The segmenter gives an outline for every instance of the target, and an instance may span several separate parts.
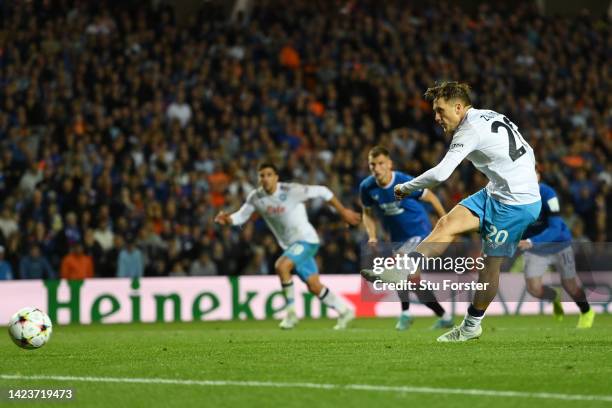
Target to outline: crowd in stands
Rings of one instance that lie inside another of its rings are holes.
[[[609,65],[610,23],[605,17],[586,14],[572,17],[545,16],[529,3],[482,5],[472,12],[440,1],[418,8],[401,1],[324,1],[304,0],[256,1],[253,11],[234,20],[213,2],[204,2],[202,12],[179,24],[170,6],[151,7],[139,2],[44,1],[0,2],[0,279],[264,274],[273,273],[273,263],[280,250],[260,218],[239,229],[221,228],[213,223],[215,212],[237,209],[257,182],[257,162],[271,158],[281,166],[281,179],[329,186],[345,204],[359,210],[358,184],[368,174],[367,151],[378,143],[391,149],[396,168],[416,176],[436,164],[445,153],[449,139],[434,123],[430,105],[421,96],[437,79],[459,79],[473,86],[475,106],[501,111],[514,121],[535,151],[543,179],[559,191],[563,214],[576,240],[604,242],[610,238],[610,186],[612,182],[612,94]],[[308,209],[323,241],[318,257],[322,272],[355,273],[365,233],[359,228],[347,229],[323,202],[313,202]],[[447,209],[486,184],[486,178],[465,161],[446,183],[434,190]]]

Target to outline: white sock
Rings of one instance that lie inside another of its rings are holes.
[[[287,310],[291,310],[294,309],[295,298],[294,297],[294,288],[293,281],[288,281],[290,282],[281,282],[283,294],[286,300],[286,306]]]
[[[481,322],[484,317],[484,315],[479,317],[473,316],[466,312],[466,314],[462,324],[462,327],[467,331],[473,331],[477,329],[481,324]]]
[[[401,315],[408,316],[410,316],[410,311],[408,310],[402,310]]]
[[[319,298],[323,304],[335,310],[340,314],[344,314],[348,308],[345,302],[341,298],[337,296],[327,288],[324,286],[319,295]]]
[[[445,312],[441,318],[443,320],[447,321],[452,319],[452,314],[451,316],[450,312],[446,311]]]

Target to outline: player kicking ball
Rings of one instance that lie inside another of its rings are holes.
[[[439,256],[458,235],[473,231],[479,231],[483,240],[484,268],[479,271],[478,283],[486,284],[486,289],[475,291],[474,297],[461,324],[438,338],[438,342],[460,342],[479,338],[482,333],[481,322],[488,306],[497,294],[501,264],[505,258],[513,255],[524,231],[539,217],[541,204],[533,150],[522,137],[515,124],[502,114],[489,110],[475,109],[472,105],[467,84],[443,81],[426,90],[425,97],[432,101],[436,121],[452,139],[447,153],[438,165],[406,183],[394,187],[396,199],[401,200],[416,191],[433,187],[447,179],[461,162],[466,158],[490,180],[486,187],[463,200],[438,221],[431,234],[417,246],[416,250],[409,255],[414,258]]]
[[[401,172],[392,170],[393,164],[388,150],[382,146],[376,146],[369,151],[368,162],[371,175],[363,180],[360,185],[360,194],[363,210],[362,217],[364,226],[368,235],[368,245],[375,245],[377,241],[377,228],[376,217],[382,220],[383,226],[390,235],[392,242],[400,245],[397,252],[404,253],[410,252],[426,236],[431,232],[432,227],[424,207],[419,201],[429,202],[441,218],[446,212],[435,194],[426,189],[416,191],[401,201],[396,201],[394,195],[394,186],[409,181],[412,177]],[[414,290],[420,302],[431,309],[439,318],[432,328],[446,328],[453,327],[452,316],[439,304],[431,290]],[[408,291],[399,291],[402,311],[396,325],[396,330],[405,330],[410,327],[412,320],[409,311],[409,302]],[[418,283],[419,275],[412,275],[411,279]],[[368,270],[361,273],[368,274],[374,279],[373,272]]]
[[[595,313],[587,301],[585,293],[577,278],[573,248],[571,244],[571,233],[560,215],[560,204],[555,190],[551,187],[544,183],[540,183],[539,188],[542,201],[542,210],[536,222],[531,225],[523,235],[524,239],[519,242],[519,249],[526,251],[524,255],[524,268],[527,290],[533,297],[553,302],[553,314],[558,321],[562,321],[564,313],[559,292],[542,283],[542,277],[550,265],[554,265],[561,278],[562,286],[575,302],[581,312],[576,328],[583,329],[591,328],[595,317]]]
[[[292,329],[299,322],[295,309],[295,300],[292,273],[293,269],[307,286],[310,292],[317,296],[323,304],[335,310],[339,315],[337,323],[333,329],[340,330],[345,329],[350,321],[355,317],[354,311],[338,296],[320,282],[317,264],[314,258],[318,250],[320,242],[317,232],[308,219],[304,202],[310,199],[320,198],[336,209],[344,221],[351,225],[358,225],[361,221],[360,214],[344,207],[326,186],[305,185],[279,182],[278,170],[273,163],[261,163],[258,168],[259,187],[251,192],[240,209],[232,214],[221,212],[215,217],[215,222],[224,225],[240,226],[249,220],[250,216],[256,211],[261,215],[284,251],[275,264],[275,270],[280,279],[283,293],[286,300],[286,313],[279,326],[283,329]]]

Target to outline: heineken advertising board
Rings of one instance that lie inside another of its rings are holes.
[[[274,276],[244,276],[240,277],[173,277],[130,279],[123,278],[91,279],[82,281],[32,280],[0,281],[0,325],[4,324],[16,310],[26,306],[35,306],[47,311],[53,321],[61,324],[78,323],[83,324],[100,323],[155,322],[278,318],[284,305],[284,299],[280,290],[278,278]],[[322,280],[325,285],[346,299],[355,309],[358,317],[383,317],[396,316],[400,310],[395,293],[392,298],[370,292],[359,275],[323,275]],[[500,299],[492,304],[487,314],[531,314],[549,310],[549,306],[525,297],[523,276],[519,274],[502,274],[500,285]],[[296,278],[295,283],[296,305],[299,316],[308,318],[335,317],[335,313],[323,307],[318,299],[307,291],[306,286]],[[442,305],[458,314],[463,314],[467,306],[466,302],[440,298]],[[410,308],[413,315],[431,315],[431,311],[422,305],[416,303]],[[508,293],[509,288],[519,288],[522,298]],[[569,313],[573,312],[572,305],[568,304]]]

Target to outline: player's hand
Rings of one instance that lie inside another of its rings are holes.
[[[342,213],[341,215],[342,219],[350,225],[355,226],[360,224],[361,222],[361,213],[359,213],[349,209],[345,209]]]
[[[533,247],[533,243],[529,240],[520,240],[519,245],[518,243],[518,248],[523,251],[531,249]]]
[[[223,211],[221,211],[215,216],[214,221],[219,224],[224,225],[231,225],[232,223],[231,218],[229,214]]]
[[[396,185],[394,188],[394,192],[395,198],[398,202],[399,201],[403,199],[409,195],[411,193],[406,193],[402,191],[401,186],[402,185]]]

